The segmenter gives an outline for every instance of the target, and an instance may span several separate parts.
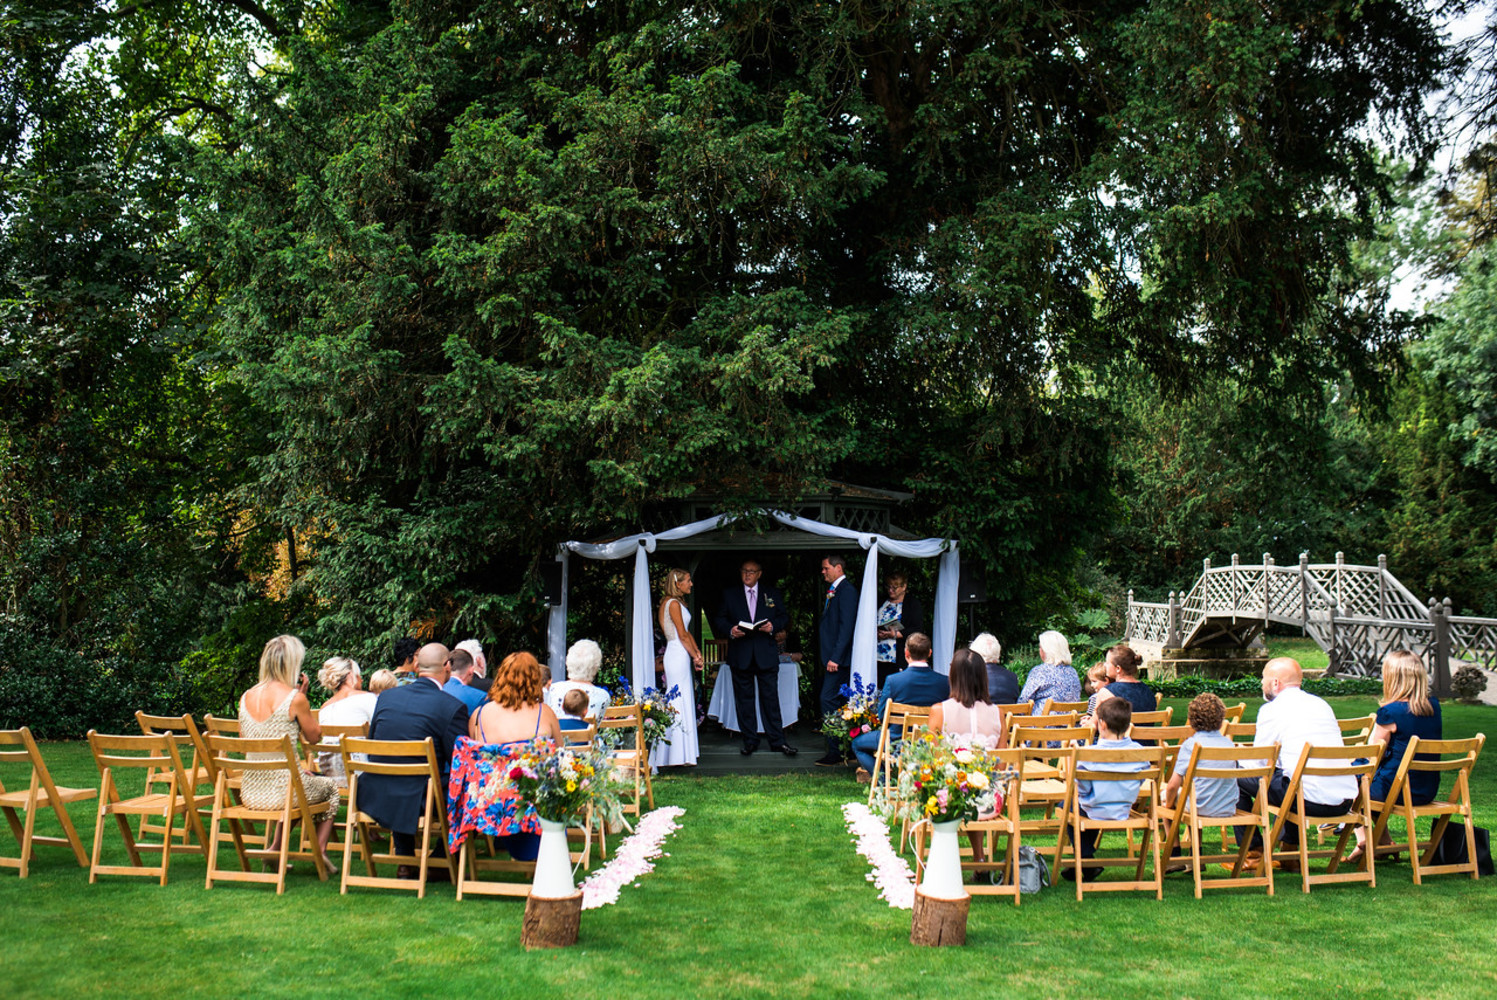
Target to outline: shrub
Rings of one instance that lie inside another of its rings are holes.
[[[1469,703],[1475,703],[1479,696],[1487,687],[1487,678],[1484,671],[1474,666],[1467,665],[1459,668],[1451,678],[1451,689],[1458,701]]]

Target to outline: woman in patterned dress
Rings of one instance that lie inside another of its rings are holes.
[[[299,738],[317,744],[323,734],[306,696],[309,680],[301,670],[306,648],[296,636],[280,635],[267,642],[259,660],[259,683],[247,691],[239,701],[240,735],[247,739],[276,739],[289,734],[295,746]],[[316,823],[317,843],[329,867],[326,851],[340,799],[336,780],[304,772],[301,780]],[[277,809],[283,806],[289,787],[289,775],[284,771],[246,771],[243,775],[242,799],[245,805],[257,809]],[[280,839],[287,832],[278,828],[270,850],[279,850]],[[272,759],[276,755],[260,753],[246,755],[250,759]]]

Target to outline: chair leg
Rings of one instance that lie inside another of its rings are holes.
[[[33,840],[36,809],[36,804],[34,797],[26,811],[24,826],[18,839],[21,847],[20,858],[19,877],[23,879],[29,876],[29,865],[34,849],[34,844]],[[13,810],[6,809],[7,813],[13,816]],[[14,828],[14,819],[11,824]]]
[[[164,817],[165,825],[161,849],[162,853],[160,869],[159,885],[163,886],[167,885],[169,867],[171,854],[173,827],[175,816],[175,799],[167,804]]]

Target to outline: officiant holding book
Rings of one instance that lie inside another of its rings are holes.
[[[877,642],[876,651],[878,683],[880,689],[889,675],[906,667],[905,642],[907,634],[926,631],[926,624],[923,606],[918,598],[908,593],[908,578],[904,572],[893,572],[885,578],[887,600],[879,607],[877,615]]]
[[[728,638],[726,660],[730,669],[739,728],[743,741],[742,754],[749,755],[756,751],[760,741],[758,720],[762,719],[764,732],[771,749],[793,757],[798,751],[785,742],[778,694],[779,656],[774,634],[789,628],[788,609],[778,588],[761,583],[762,568],[755,559],[744,560],[740,570],[741,585],[725,588],[713,622],[715,635]]]

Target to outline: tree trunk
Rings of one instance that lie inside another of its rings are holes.
[[[970,896],[954,899],[944,899],[925,896],[917,887],[913,912],[910,940],[912,944],[931,946],[965,945]]]
[[[579,891],[568,897],[553,899],[531,896],[527,897],[522,926],[521,944],[527,949],[565,947],[574,945],[578,938],[583,894]]]

